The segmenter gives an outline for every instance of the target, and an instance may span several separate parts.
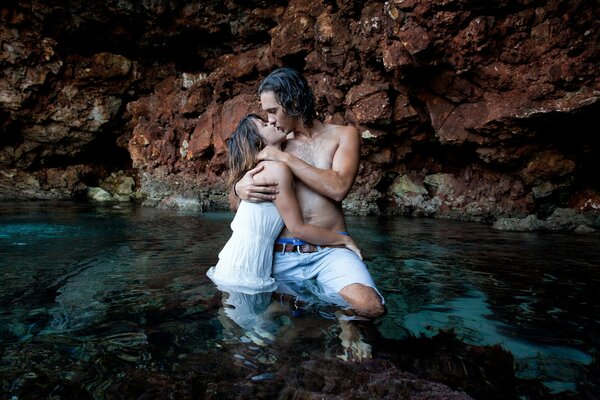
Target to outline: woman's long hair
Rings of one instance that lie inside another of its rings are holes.
[[[262,117],[256,114],[249,114],[242,119],[229,139],[227,144],[228,152],[229,175],[228,184],[231,186],[241,179],[248,170],[254,167],[257,161],[257,155],[266,145],[264,139],[259,135],[257,127],[254,120],[265,121]]]

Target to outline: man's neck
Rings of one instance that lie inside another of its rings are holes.
[[[293,131],[295,137],[302,136],[309,138],[311,138],[319,134],[322,130],[323,123],[317,119],[314,119],[311,127],[306,126],[300,118],[296,127]]]

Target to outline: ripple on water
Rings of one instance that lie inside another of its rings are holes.
[[[3,281],[0,290],[0,349],[3,355],[0,371],[3,391],[31,398],[48,396],[58,386],[81,396],[103,398],[120,393],[147,395],[160,386],[181,394],[188,382],[201,382],[202,393],[220,393],[214,381],[278,382],[277,373],[298,353],[315,360],[324,347],[333,359],[340,345],[335,320],[326,320],[309,309],[277,320],[277,330],[249,333],[224,313],[222,295],[204,275],[229,236],[230,213],[203,214],[175,213],[149,209],[91,209],[86,206],[60,207],[36,206],[29,212],[21,203],[13,216],[4,209],[0,217],[0,247]],[[577,385],[598,353],[600,324],[596,289],[600,280],[600,243],[599,238],[496,232],[485,226],[440,221],[394,218],[349,218],[350,231],[362,247],[366,262],[386,300],[389,312],[377,325],[380,335],[397,340],[420,335],[434,336],[439,330],[453,330],[463,342],[480,345],[500,344],[514,355],[519,377],[540,379],[555,390],[578,390]],[[149,380],[158,384],[149,389]]]

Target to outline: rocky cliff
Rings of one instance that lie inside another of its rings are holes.
[[[225,142],[242,114],[260,109],[255,91],[261,79],[279,65],[301,69],[310,82],[326,120],[358,127],[363,139],[359,177],[344,205],[349,214],[398,214],[493,222],[500,228],[598,228],[600,207],[600,140],[595,122],[600,109],[599,45],[600,7],[595,0],[551,1],[396,0],[386,1],[319,0],[261,1],[108,0],[104,2],[17,0],[0,5],[0,199],[77,198],[100,186],[105,199],[124,200],[135,198],[153,206],[200,209],[225,208]]]

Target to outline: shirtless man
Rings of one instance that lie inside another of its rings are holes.
[[[341,203],[351,189],[358,172],[360,149],[360,135],[354,127],[323,123],[317,116],[314,106],[314,97],[304,77],[293,69],[279,68],[264,79],[259,88],[262,109],[267,113],[269,123],[286,133],[290,133],[284,152],[270,147],[265,148],[258,157],[263,160],[272,160],[286,163],[296,178],[296,194],[305,222],[333,231],[346,232],[346,226]],[[295,282],[316,278],[323,292],[338,293],[352,308],[345,313],[371,318],[385,314],[384,302],[364,264],[355,253],[343,248],[324,247],[305,244],[292,237],[285,227],[275,245],[273,272],[275,279],[281,282]],[[241,199],[253,202],[272,201],[277,193],[276,182],[258,182],[252,177],[262,169],[259,165],[233,186],[235,194]]]

